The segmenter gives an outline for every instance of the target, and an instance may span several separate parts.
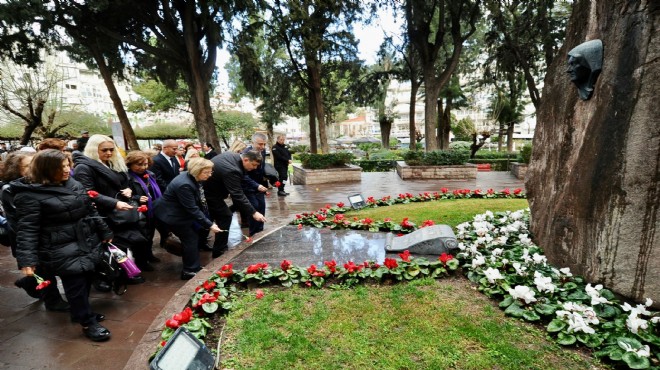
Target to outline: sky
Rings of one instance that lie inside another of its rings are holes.
[[[397,23],[393,15],[386,10],[382,10],[377,13],[378,18],[373,21],[371,25],[355,25],[354,30],[355,38],[359,41],[358,50],[360,59],[365,60],[366,64],[374,64],[377,59],[377,53],[386,33],[390,35],[397,35],[402,23],[402,19]],[[222,89],[227,89],[228,81],[228,76],[224,66],[228,62],[230,55],[226,49],[221,49],[218,54],[218,59],[216,64],[219,68],[218,81],[218,86]]]

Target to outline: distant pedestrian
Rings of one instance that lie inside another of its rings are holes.
[[[77,150],[81,152],[84,152],[85,146],[86,146],[90,136],[89,137],[89,132],[86,130],[84,130],[79,133],[81,133],[81,137],[77,140]]]
[[[217,154],[214,150],[213,146],[209,143],[204,143],[202,149],[204,153],[204,158],[209,160],[216,156]]]
[[[286,135],[278,135],[276,143],[272,148],[272,152],[274,159],[274,166],[278,174],[280,185],[278,188],[278,196],[285,196],[290,194],[283,190],[285,186],[284,181],[288,180],[288,170],[289,166],[292,162],[292,157],[288,147],[285,143]]]

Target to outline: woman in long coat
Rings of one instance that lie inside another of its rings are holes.
[[[102,242],[112,241],[113,234],[99,215],[82,185],[70,177],[70,159],[59,150],[48,149],[38,153],[33,159],[28,176],[10,183],[16,208],[17,230],[16,236],[17,250],[17,261],[24,275],[33,276],[37,265],[53,275],[60,276],[67,300],[70,306],[72,319],[82,325],[84,335],[94,341],[102,341],[110,338],[110,332],[97,322],[105,316],[92,312],[89,300],[89,292],[95,269],[101,258]]]

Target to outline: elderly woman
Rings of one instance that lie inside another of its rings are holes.
[[[201,183],[207,180],[212,174],[213,165],[211,161],[201,158],[192,158],[188,164],[188,170],[181,173],[169,184],[161,199],[156,202],[155,211],[156,217],[162,222],[168,225],[171,231],[180,239],[183,246],[182,258],[183,262],[183,268],[181,274],[181,280],[191,279],[201,269],[200,262],[199,245],[200,235],[206,235],[209,229],[216,233],[221,231],[217,225],[209,219],[206,201]]]
[[[128,211],[134,208],[130,203],[132,191],[129,185],[128,169],[113,139],[107,136],[95,134],[90,137],[85,147],[84,154],[74,153],[73,159],[75,164],[74,171],[74,178],[81,183],[87,191],[93,193],[93,200],[97,207],[100,215],[106,218],[110,227],[115,235],[114,244],[125,252],[130,248],[137,263],[146,263],[147,255],[144,245],[146,239],[140,231],[138,222],[122,223],[113,215],[113,210]],[[95,286],[99,291],[110,291],[109,284],[99,281]],[[137,276],[128,280],[128,284],[138,284],[144,282],[144,277]]]
[[[23,273],[27,276],[33,276],[37,265],[53,275],[59,275],[70,307],[72,320],[83,325],[83,334],[95,342],[110,339],[110,332],[97,322],[105,317],[92,312],[89,300],[89,293],[94,271],[101,258],[102,242],[112,241],[112,232],[99,216],[84,187],[76,181],[70,178],[70,159],[60,150],[48,149],[39,152],[33,159],[28,176],[10,183],[13,194],[17,221],[17,261]]]
[[[153,172],[147,170],[152,163],[152,158],[148,153],[141,151],[130,151],[126,158],[126,164],[128,167],[128,173],[130,178],[129,185],[133,193],[132,198],[141,205],[146,206],[147,211],[143,213],[146,217],[140,224],[140,230],[146,238],[146,243],[144,247],[146,251],[146,261],[139,261],[138,266],[142,271],[153,271],[154,269],[150,263],[153,262],[160,262],[160,259],[154,256],[152,246],[156,225],[155,215],[153,209],[155,201],[162,196],[162,192],[166,188],[164,184],[158,182],[158,179]]]

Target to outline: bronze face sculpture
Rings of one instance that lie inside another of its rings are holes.
[[[587,100],[593,95],[594,86],[602,68],[603,54],[603,46],[601,40],[597,39],[580,44],[568,52],[568,68],[566,72],[569,74],[571,81],[578,87],[579,97],[583,100]]]

